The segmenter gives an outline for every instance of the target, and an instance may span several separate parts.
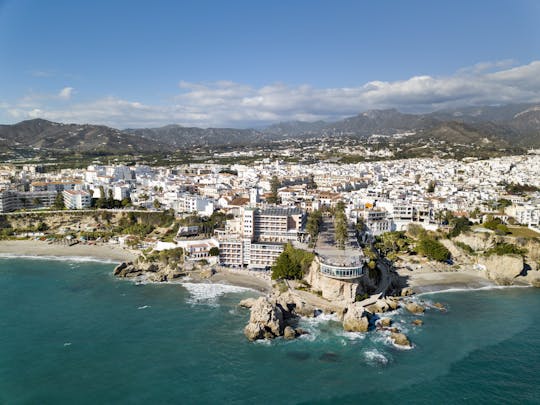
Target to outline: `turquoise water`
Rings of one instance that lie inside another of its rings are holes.
[[[0,404],[206,403],[311,403],[338,404],[379,403],[540,403],[540,289],[513,289],[435,294],[420,299],[445,303],[449,309],[445,314],[431,309],[422,317],[426,324],[420,328],[411,326],[412,316],[398,313],[393,316],[415,344],[414,350],[398,350],[381,334],[349,334],[342,332],[337,322],[328,317],[303,323],[313,334],[299,340],[287,342],[280,340],[269,343],[248,343],[242,333],[249,312],[236,306],[239,300],[257,293],[234,288],[225,293],[217,287],[170,285],[138,285],[111,277],[113,264],[103,263],[1,258],[0,266]]]

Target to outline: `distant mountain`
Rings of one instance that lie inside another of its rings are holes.
[[[470,107],[459,109],[438,111],[426,114],[405,114],[394,109],[366,111],[355,116],[332,122],[317,121],[313,122],[292,121],[275,124],[259,130],[249,129],[184,127],[179,125],[168,125],[164,127],[120,130],[98,125],[61,124],[39,119],[25,121],[12,125],[0,125],[0,153],[17,150],[50,151],[56,153],[95,153],[112,154],[166,152],[200,146],[231,147],[260,145],[282,140],[325,137],[362,139],[377,135],[389,137],[401,145],[410,141],[415,143],[417,149],[422,144],[433,142],[450,146],[454,144],[474,146],[474,148],[507,148],[540,147],[540,104],[516,104],[504,106]]]
[[[534,106],[534,104],[522,104],[512,104],[500,106],[491,106],[469,107],[437,111],[427,114],[430,117],[439,121],[458,121],[473,124],[471,123],[494,122],[506,122],[510,121],[518,114]]]
[[[0,125],[0,150],[4,151],[12,149],[28,149],[72,153],[76,152],[85,153],[104,153],[108,154],[154,152],[166,150],[163,144],[128,134],[119,130],[104,126],[96,125],[61,124],[41,119],[26,120],[13,125]]]
[[[425,141],[432,140],[443,141],[450,144],[461,145],[470,147],[471,146],[497,148],[506,148],[510,146],[509,142],[500,136],[495,135],[493,129],[487,128],[490,126],[479,127],[471,124],[467,124],[460,122],[450,121],[440,123],[431,128],[422,130],[414,136],[407,138],[409,140],[421,140]]]
[[[183,148],[191,146],[212,145],[236,145],[251,144],[263,142],[269,138],[265,134],[253,129],[210,128],[185,127],[178,125],[168,125],[160,128],[126,129],[125,132],[145,139],[158,141],[178,148]]]
[[[382,135],[388,135],[419,130],[424,128],[428,128],[436,125],[438,121],[424,115],[404,114],[395,109],[388,109],[386,110],[370,110],[349,118],[336,122],[328,124],[325,130],[326,134],[343,136],[362,137],[368,137],[375,134]]]
[[[288,122],[283,122],[264,128],[263,133],[270,134],[281,138],[298,137],[307,137],[313,135],[320,135],[329,124],[324,121],[306,122],[304,121],[292,121]]]

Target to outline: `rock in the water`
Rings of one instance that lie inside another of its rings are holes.
[[[302,328],[296,328],[296,331],[295,329],[297,336],[299,336],[308,334],[310,333]]]
[[[414,292],[413,292],[412,288],[408,287],[401,289],[401,296],[404,297],[408,296],[413,295]]]
[[[245,299],[240,301],[239,306],[250,309],[254,304],[256,301],[256,299],[254,298],[247,298]]]
[[[386,300],[382,299],[378,299],[374,304],[370,305],[365,308],[368,311],[372,313],[382,313],[386,312],[390,310],[390,307]]]
[[[265,338],[264,337],[265,331],[264,327],[260,324],[254,323],[249,323],[244,329],[244,333],[247,338],[251,341],[252,341]]]
[[[436,302],[433,306],[438,309],[443,311],[446,310],[445,306],[441,303],[440,302]]]
[[[410,312],[414,314],[417,314],[424,313],[425,309],[421,306],[414,302],[410,302],[405,305],[405,308]]]
[[[291,340],[295,338],[296,336],[296,331],[290,326],[286,326],[284,329],[283,335],[284,339],[289,340]]]
[[[283,313],[279,307],[267,297],[259,297],[254,303],[251,308],[250,322],[243,331],[250,340],[260,339],[262,330],[263,337],[267,339],[282,335],[284,327]]]
[[[399,300],[393,297],[387,297],[386,296],[385,301],[391,310],[395,310],[399,308]]]
[[[390,318],[384,317],[386,318],[381,318],[379,322],[382,327],[390,327],[392,323],[392,319]]]
[[[393,333],[389,336],[393,341],[395,345],[406,347],[411,347],[411,344],[406,335],[402,333]]]
[[[128,266],[129,265],[125,262],[122,262],[122,263],[116,266],[113,273],[116,277],[117,276],[123,272]]]
[[[424,322],[422,321],[424,320],[416,319],[412,321],[412,324],[416,326],[422,326]]]
[[[362,306],[357,303],[354,303],[347,306],[347,311],[344,316],[343,321],[343,327],[345,331],[356,332],[368,332],[369,322],[367,314]]]

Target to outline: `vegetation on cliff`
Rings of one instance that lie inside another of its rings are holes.
[[[312,262],[314,258],[314,254],[304,250],[294,248],[291,244],[287,244],[272,268],[272,279],[302,279]]]

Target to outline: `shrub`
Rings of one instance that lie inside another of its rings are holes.
[[[417,243],[416,248],[417,252],[431,260],[435,260],[443,262],[449,260],[451,257],[450,251],[443,245],[438,241],[434,239],[430,238],[423,238]]]
[[[509,243],[502,242],[497,244],[497,245],[485,252],[486,256],[494,255],[517,255],[522,256],[526,254],[527,250],[519,247],[513,244]]]
[[[276,262],[272,268],[272,279],[301,279],[311,264],[314,258],[314,254],[300,249],[295,249],[291,244],[287,244],[284,249],[284,250],[277,259]]]
[[[459,241],[455,241],[454,244],[461,249],[470,254],[474,255],[475,253],[474,249],[470,246],[464,243]]]

